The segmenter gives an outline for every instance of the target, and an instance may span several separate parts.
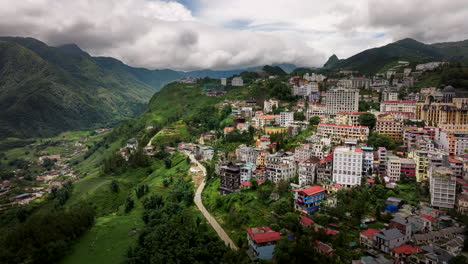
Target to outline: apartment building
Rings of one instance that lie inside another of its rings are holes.
[[[362,147],[361,149],[363,153],[363,165],[362,167],[363,171],[363,175],[372,175],[373,171],[374,163],[374,157],[373,148],[371,147]]]
[[[302,189],[294,190],[294,199],[295,209],[307,215],[311,215],[315,212],[319,210],[319,206],[321,201],[325,198],[325,192],[323,188],[319,186],[313,186],[308,188]]]
[[[380,115],[376,122],[375,131],[381,134],[386,135],[392,138],[392,139],[396,141],[402,141],[403,123],[401,122],[395,121],[392,115]]]
[[[416,110],[416,101],[382,101],[380,105],[380,112],[407,112],[414,113]]]
[[[423,181],[423,180],[427,179],[428,161],[428,153],[427,151],[419,150],[412,150],[412,151],[408,153],[408,157],[414,160],[414,161],[416,165],[416,181],[419,182]]]
[[[232,86],[236,86],[237,87],[242,86],[244,85],[243,80],[241,77],[233,77],[231,83]]]
[[[222,195],[223,194],[227,194],[235,192],[237,192],[240,190],[241,178],[241,167],[244,163],[239,163],[229,162],[225,164],[220,166],[219,170],[221,182],[219,189]]]
[[[279,118],[279,120],[280,126],[285,127],[289,126],[294,120],[294,112],[290,111],[286,111],[288,112],[281,112]]]
[[[305,186],[314,184],[314,183],[316,179],[316,175],[317,165],[320,161],[321,160],[316,157],[312,157],[308,159],[300,162],[298,164],[299,186]]]
[[[281,180],[288,180],[296,176],[296,171],[296,162],[295,164],[293,153],[289,152],[281,152],[281,151],[271,155],[267,155],[265,159],[265,163],[267,176],[273,182],[277,183]]]
[[[257,163],[257,159],[260,152],[260,149],[255,148],[246,146],[247,145],[239,145],[236,149],[236,158],[241,161],[248,162],[255,164]]]
[[[335,120],[336,124],[346,125],[355,126],[359,126],[359,122],[358,120],[360,115],[364,114],[366,112],[340,112],[336,114]]]
[[[363,163],[363,153],[362,149],[358,148],[340,146],[340,147],[335,148],[333,158],[333,180],[334,182],[346,187],[350,187],[361,184],[361,179]]]
[[[387,169],[386,176],[389,180],[391,182],[396,182],[400,180],[401,170],[401,159],[398,157],[393,155],[389,155],[387,159],[388,160],[387,165]]]
[[[431,205],[442,208],[454,208],[456,196],[456,178],[452,171],[449,167],[432,167],[428,170],[428,174],[430,186]]]
[[[299,146],[295,149],[294,156],[294,160],[297,162],[301,162],[307,160],[313,156],[314,156],[314,151],[311,144],[304,144]]]
[[[369,133],[369,128],[365,126],[359,126],[339,125],[335,124],[319,123],[317,130],[317,135],[320,136],[329,137],[332,142],[341,142],[347,139],[354,139],[360,141],[366,141],[368,137]]]
[[[338,88],[328,90],[326,98],[326,114],[333,115],[339,112],[357,112],[358,110],[359,98],[359,94],[358,90],[350,89]]]
[[[324,104],[317,104],[313,103],[315,104],[309,104],[308,108],[306,112],[306,119],[309,120],[314,116],[323,117],[325,116],[326,110],[326,105]]]

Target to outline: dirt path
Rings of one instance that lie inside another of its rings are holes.
[[[238,248],[219,224],[216,220],[207,210],[203,204],[202,199],[202,193],[205,186],[205,180],[203,180],[197,189],[195,194],[194,201],[196,205],[201,212],[216,232],[220,238],[224,241],[227,246],[234,250],[238,250]],[[206,169],[201,163],[196,160],[192,154],[185,152],[185,154],[189,156],[192,162],[193,162],[202,170],[204,178],[206,176]]]

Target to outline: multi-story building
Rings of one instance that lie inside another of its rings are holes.
[[[363,163],[362,167],[363,171],[363,175],[368,175],[366,176],[372,175],[373,171],[374,163],[374,157],[373,148],[371,147],[362,147],[361,149],[363,153]]]
[[[295,209],[307,215],[311,215],[315,212],[319,210],[319,206],[321,201],[325,198],[325,192],[323,188],[319,186],[314,186],[304,189],[294,190],[294,199]]]
[[[318,83],[307,83],[307,84],[296,86],[293,87],[292,91],[293,95],[307,98],[308,99],[314,94],[319,94],[319,87]]]
[[[364,114],[366,112],[340,112],[336,114],[335,120],[336,124],[346,125],[355,126],[359,126],[359,122],[358,120],[360,115]]]
[[[241,167],[240,171],[241,183],[244,182],[250,182],[253,176],[254,176],[255,170],[256,168],[255,163],[247,162],[245,162]]]
[[[280,115],[280,126],[285,127],[289,126],[294,120],[294,112],[290,111],[286,111],[288,112],[281,112]]]
[[[378,233],[374,234],[374,239],[377,249],[386,253],[390,253],[393,249],[402,245],[408,241],[405,239],[405,235],[401,233],[401,231],[396,228],[392,228],[390,229],[384,230]]]
[[[329,182],[332,180],[333,164],[333,153],[330,153],[330,154],[320,160],[320,162],[317,166],[317,182],[320,183]]]
[[[296,166],[292,152],[278,152],[272,155],[268,155],[265,160],[266,171],[268,179],[276,183],[277,183],[281,180],[288,180],[296,176]]]
[[[240,190],[241,178],[241,168],[243,164],[241,163],[228,162],[220,167],[220,175],[221,183],[219,189],[222,195],[223,194],[227,194],[235,192],[237,192]]]
[[[257,139],[256,143],[256,147],[262,150],[264,150],[268,148],[271,143],[270,136],[271,135],[263,135],[258,139]]]
[[[276,243],[281,237],[280,233],[274,231],[269,227],[259,227],[255,228],[246,228],[247,233],[247,237],[249,250],[248,252],[252,259],[252,261],[265,260],[270,260],[273,258],[273,254],[275,247]]]
[[[304,144],[299,146],[295,149],[294,156],[294,160],[297,162],[305,161],[313,156],[314,152],[311,144]]]
[[[311,143],[309,145],[312,151],[312,156],[318,157],[320,159],[324,158],[326,156],[330,153],[331,149],[331,140],[328,138],[322,138],[317,136],[313,136],[306,139],[306,140]]]
[[[278,108],[279,104],[279,101],[275,99],[264,100],[264,113],[268,113],[273,111],[273,110]]]
[[[326,110],[326,105],[324,104],[319,104],[313,103],[315,104],[309,104],[308,108],[306,112],[306,119],[309,120],[314,116],[317,116],[321,118],[325,116]]]
[[[452,155],[463,155],[468,148],[468,128],[467,126],[467,130],[458,132],[452,131],[439,130],[437,136],[439,141],[442,145],[445,151],[446,151]]]
[[[360,126],[338,125],[334,124],[320,123],[317,129],[317,136],[323,136],[328,137],[334,142],[341,142],[347,139],[354,139],[360,141],[366,141],[368,137],[369,133],[369,128],[365,126]]]
[[[432,103],[429,96],[427,98],[425,103],[421,103],[417,104],[416,111],[416,119],[423,120],[427,123],[437,126],[440,124],[468,124],[468,98],[453,98],[451,103]]]
[[[434,206],[444,208],[454,208],[456,196],[456,178],[452,170],[448,167],[437,167],[431,166],[428,171],[429,183],[430,183],[431,205]]]
[[[237,160],[248,162],[255,164],[257,163],[257,160],[260,149],[255,148],[246,146],[247,145],[239,145],[236,149],[236,154]]]
[[[240,77],[233,77],[231,83],[232,86],[236,86],[236,87],[245,85],[243,83],[243,79]]]
[[[386,135],[390,137],[396,141],[401,141],[402,139],[403,123],[394,120],[394,118],[390,115],[380,115],[376,122],[376,124],[375,131],[381,134]]]
[[[416,164],[414,160],[412,159],[406,158],[402,158],[400,159],[401,167],[401,176],[404,176],[408,178],[412,178],[416,177]]]
[[[333,115],[339,112],[358,112],[359,96],[359,92],[356,90],[347,89],[339,88],[328,90],[326,98],[326,114]]]
[[[414,113],[416,109],[416,101],[382,101],[380,105],[380,112],[410,112]]]
[[[382,93],[382,101],[398,101],[398,92],[394,91],[386,91]]]
[[[227,84],[227,78],[221,78],[221,84],[222,86],[226,86]]]
[[[351,187],[355,185],[360,185],[361,181],[363,162],[363,152],[361,148],[345,147],[342,146],[335,148],[334,152],[333,161],[333,181],[345,187]]]
[[[389,179],[390,182],[396,182],[400,180],[401,168],[401,159],[398,157],[393,155],[389,155],[387,159],[387,170],[386,175]]]
[[[311,185],[315,182],[317,165],[320,161],[321,160],[316,157],[310,157],[309,159],[301,161],[298,164],[299,185],[302,186]]]
[[[275,115],[260,115],[253,118],[252,119],[252,123],[257,129],[261,129],[265,127],[265,126],[269,126],[275,123],[276,121],[277,116]]]
[[[381,176],[386,175],[387,167],[387,151],[385,147],[378,147],[377,154],[378,152],[378,171]]]

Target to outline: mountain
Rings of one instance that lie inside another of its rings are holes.
[[[67,45],[59,47],[50,47],[40,41],[29,38],[18,38],[2,37],[0,41],[0,138],[14,137],[50,136],[65,130],[85,129],[112,124],[119,120],[135,116],[142,112],[156,89],[141,81],[131,75],[109,70],[102,66],[91,56],[74,45]]]
[[[340,62],[340,61],[336,55],[334,53],[327,61],[324,65],[323,68],[327,68],[327,69],[331,68],[336,64]]]
[[[332,64],[331,68],[335,70],[344,69],[356,70],[365,74],[372,74],[378,71],[386,65],[399,60],[403,60],[415,63],[420,63],[437,60],[466,60],[468,57],[468,41],[433,44],[425,44],[409,38],[407,38],[381,47],[369,49],[359,53],[351,57]]]
[[[274,66],[266,65],[261,69],[269,76],[284,76],[288,74],[280,67],[278,66]]]

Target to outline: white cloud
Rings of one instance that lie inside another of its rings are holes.
[[[437,1],[418,0],[412,1],[357,0],[353,1],[339,0],[332,1],[296,0],[189,0],[191,10],[179,2],[164,0],[24,0],[20,1],[0,0],[0,35],[27,36],[34,37],[53,45],[75,43],[93,55],[114,56],[131,65],[152,68],[168,68],[188,70],[205,68],[224,69],[284,62],[310,66],[321,66],[329,55],[335,53],[341,58],[350,56],[365,49],[386,44],[405,37],[412,37],[425,42],[453,41],[468,38],[468,31],[464,28],[468,23],[468,8],[465,0]]]

